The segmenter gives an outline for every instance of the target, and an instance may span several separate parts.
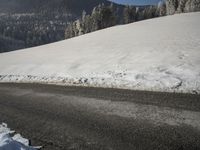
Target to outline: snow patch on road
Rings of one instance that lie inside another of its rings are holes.
[[[0,125],[0,149],[3,150],[37,150],[33,147],[30,147],[29,144],[29,140],[24,138],[19,134],[13,134],[16,132],[11,130],[7,127],[7,124],[3,123],[1,124]],[[14,136],[11,136],[12,135]]]

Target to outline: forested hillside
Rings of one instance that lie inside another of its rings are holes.
[[[88,12],[86,13],[91,13],[94,7],[100,4],[104,3],[105,6],[111,5],[111,2],[104,0],[45,0],[0,0],[0,36],[5,38],[1,38],[1,43],[5,43],[0,45],[0,52],[2,52],[23,48],[31,47],[45,44],[62,40],[64,39],[65,30],[69,23],[81,17],[83,11]],[[14,44],[12,47],[7,44],[7,40],[3,41],[3,39],[10,39],[18,41],[22,41],[24,43],[22,47],[19,47]],[[115,4],[113,4],[119,11],[122,10],[123,6]]]
[[[119,12],[118,8],[113,5],[105,6],[107,5],[101,4],[95,7],[94,8],[91,14],[86,14],[86,12],[82,12],[82,17],[68,25],[65,32],[65,37],[66,39],[77,36],[95,31],[109,27],[120,24],[125,24],[139,21],[143,20],[162,16],[166,15],[166,6],[164,2],[160,2],[158,5],[152,6],[146,6],[142,7],[134,6],[128,6],[128,5],[123,8],[123,11]]]
[[[121,24],[129,23],[150,18],[152,18],[165,15],[165,5],[155,6],[125,6],[116,4],[106,0],[38,0],[0,0],[0,31],[1,41],[0,52],[2,52],[37,46],[54,42],[91,32],[116,25]],[[11,45],[5,44],[9,41],[5,39],[13,39],[10,41],[16,41],[10,43]],[[20,43],[17,41],[23,42],[23,44],[13,44],[16,43]]]
[[[2,36],[0,36],[0,53],[3,52],[12,51],[12,50],[24,48],[25,44],[23,41],[13,39],[4,37]]]
[[[0,0],[0,12],[7,13],[71,13],[75,15],[80,15],[84,9],[86,12],[90,12],[93,8],[99,4],[103,3],[109,6],[110,2],[106,0]]]
[[[26,48],[50,43],[70,38],[95,31],[116,25],[130,23],[147,19],[178,13],[198,11],[200,10],[200,0],[172,0],[160,1],[158,5],[150,6],[125,6],[116,4],[111,2],[107,0],[0,0],[0,33],[1,39],[0,52],[15,50],[22,48]],[[16,42],[11,42],[12,45],[4,44],[11,40]],[[24,44],[13,44],[16,43],[22,43]]]
[[[200,0],[166,0],[167,10],[167,14],[170,15],[175,13],[179,13],[190,12],[200,11]]]

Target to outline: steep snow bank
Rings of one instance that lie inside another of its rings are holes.
[[[187,92],[200,92],[200,13],[189,13],[187,14],[181,14],[148,20],[126,25],[118,26],[96,32],[56,43],[28,49],[12,52],[0,54],[0,82],[36,82],[77,85],[109,87],[134,89],[145,90],[168,91]]]

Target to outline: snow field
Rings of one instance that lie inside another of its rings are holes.
[[[70,39],[55,43],[33,48],[0,54],[0,82],[14,82],[43,83],[69,85],[103,87],[120,88],[138,90],[161,91],[195,93],[200,93],[200,32],[199,28],[200,24],[200,12],[194,13],[180,14],[147,20],[126,25],[117,26]]]

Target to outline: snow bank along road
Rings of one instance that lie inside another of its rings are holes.
[[[94,88],[72,87],[67,87],[50,85],[24,84],[0,84],[0,122],[6,122],[9,126],[27,138],[32,140],[32,145],[42,145],[44,150],[107,150],[154,150],[158,149],[167,150],[195,150],[200,149],[200,95],[159,93],[122,90]]]
[[[78,37],[47,45],[8,53],[0,54],[0,82],[36,82],[51,83],[69,85],[77,85],[101,87],[110,87],[142,90],[187,92],[194,93],[200,93],[200,12],[195,13],[179,14],[153,19],[143,21],[131,24],[113,27]]]
[[[16,134],[14,130],[10,130],[7,126],[7,124],[3,123],[1,124],[0,125],[0,150],[36,150],[36,148],[41,148],[39,147],[30,147],[29,144],[29,140],[24,138],[19,134],[18,133]]]

